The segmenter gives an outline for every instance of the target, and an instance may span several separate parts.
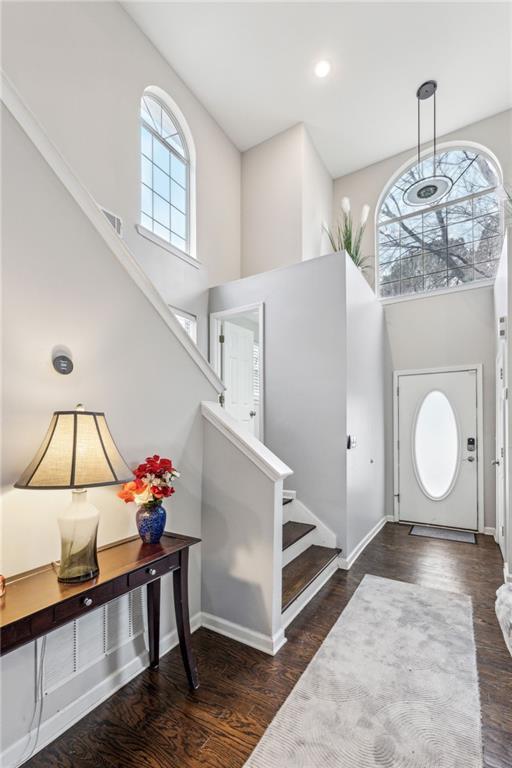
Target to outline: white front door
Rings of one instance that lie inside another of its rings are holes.
[[[505,558],[505,548],[504,533],[506,514],[506,476],[505,471],[507,438],[508,404],[505,382],[505,344],[501,341],[496,368],[496,456],[494,462],[496,469],[496,539]]]
[[[398,444],[397,497],[400,521],[474,530],[478,530],[478,472],[479,448],[477,438],[477,370],[473,369],[444,372],[398,374],[397,400]]]
[[[224,340],[222,346],[223,364],[222,362],[223,380],[226,387],[224,404],[227,411],[243,426],[255,434],[256,412],[254,397],[253,375],[254,335],[253,331],[229,321],[224,320],[222,329]]]

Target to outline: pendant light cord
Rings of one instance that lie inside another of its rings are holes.
[[[434,139],[433,146],[434,150],[433,159],[433,176],[436,177],[436,90],[434,90],[434,102],[433,111],[434,133]]]
[[[420,98],[418,94],[417,101],[417,132],[418,136],[417,141],[417,154],[418,160],[417,164],[419,169],[420,163],[420,138],[421,134],[420,129],[420,119],[421,121],[420,112]]]

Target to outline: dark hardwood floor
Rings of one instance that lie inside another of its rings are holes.
[[[145,671],[27,763],[32,768],[241,768],[267,726],[287,696],[366,573],[468,594],[473,597],[475,634],[481,693],[485,768],[512,768],[512,662],[501,635],[494,613],[495,591],[502,581],[502,562],[497,548],[490,536],[479,536],[475,545],[408,536],[409,527],[388,524],[372,542],[349,572],[338,571],[287,630],[288,642],[274,658],[201,628],[192,637],[198,660],[201,688],[192,694],[189,690],[177,648],[162,658],[159,671]]]

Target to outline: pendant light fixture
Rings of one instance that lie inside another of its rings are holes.
[[[436,132],[436,100],[437,82],[432,79],[421,84],[416,93],[417,101],[417,126],[418,132],[417,159],[417,167],[422,169],[421,156],[421,102],[433,96],[433,125],[434,129],[433,148],[433,175],[421,178],[409,186],[403,193],[403,201],[409,206],[423,206],[436,203],[449,192],[454,182],[446,175],[437,175],[436,170],[437,139]]]

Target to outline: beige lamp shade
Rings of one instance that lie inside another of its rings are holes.
[[[34,458],[15,484],[15,488],[38,489],[74,489],[120,484],[133,479],[133,475],[116,447],[106,422],[104,413],[89,412],[84,410],[60,411],[54,413],[45,438]]]

